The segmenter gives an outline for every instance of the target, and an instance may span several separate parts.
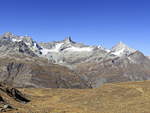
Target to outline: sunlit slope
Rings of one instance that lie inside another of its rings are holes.
[[[150,113],[150,108],[149,110],[150,104],[150,81],[145,81],[143,82],[136,82],[107,84],[102,86],[101,88],[95,89],[21,89],[21,91],[29,95],[29,97],[32,101],[28,104],[27,104],[22,108],[18,109],[19,113]]]

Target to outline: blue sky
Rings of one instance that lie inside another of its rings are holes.
[[[42,42],[62,40],[67,36],[72,36],[74,41],[80,42],[91,45],[102,45],[108,48],[110,48],[114,45],[120,41],[124,42],[131,47],[137,49],[141,51],[147,55],[150,55],[150,45],[149,47],[150,39],[150,0],[0,0],[0,35],[7,31],[12,32],[19,35],[28,35],[32,36],[35,41]]]

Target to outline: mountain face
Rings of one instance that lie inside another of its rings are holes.
[[[0,81],[15,87],[26,87],[31,88],[29,87],[40,88],[87,88],[88,86],[77,74],[65,67],[54,64],[48,63],[49,62],[45,59],[37,57],[31,57],[23,55],[21,56],[18,54],[14,54],[16,55],[12,55],[0,57]]]
[[[41,55],[41,47],[34,41],[29,37],[18,36],[14,35],[11,33],[6,33],[0,37],[0,82],[4,82],[15,87],[26,87],[47,88],[87,88],[88,86],[76,73],[69,69],[63,66],[53,64]]]
[[[81,74],[78,74],[83,77],[86,81],[91,84],[92,87],[98,87],[103,84],[106,83],[119,82],[134,81],[138,81],[149,80],[150,78],[150,70],[149,72],[150,66],[150,60],[146,57],[140,52],[136,51],[136,52],[131,54],[127,57],[121,57],[105,60],[102,62],[96,62],[82,63],[78,65],[77,64],[76,71]]]
[[[59,87],[68,88],[91,88],[98,87],[103,84],[109,82],[135,81],[144,80],[150,80],[150,59],[143,54],[139,51],[133,49],[121,42],[116,45],[109,50],[100,46],[90,46],[79,43],[72,41],[71,37],[65,39],[61,41],[52,42],[44,43],[38,43],[30,37],[26,36],[18,36],[8,32],[1,36],[0,37],[0,73],[1,81],[4,81],[13,85],[16,87],[50,87],[55,88]]]
[[[64,65],[69,67],[74,66],[74,64],[80,63],[83,62],[87,62],[92,60],[97,61],[95,60],[99,60],[99,57],[103,57],[108,53],[105,49],[94,46],[89,46],[79,43],[73,42],[70,38],[66,38],[65,40],[59,42],[43,43],[38,44],[42,47],[41,51],[43,55],[47,58],[53,63]]]
[[[111,54],[113,54],[119,56],[128,56],[130,54],[135,52],[136,50],[133,49],[128,47],[128,46],[121,42],[119,43],[111,49]]]
[[[27,54],[31,56],[36,56],[40,54],[41,54],[40,51],[41,48],[38,45],[35,41],[33,41],[31,37],[25,36],[18,36],[13,34],[9,32],[5,33],[4,35],[0,36],[0,52],[1,50],[0,54],[1,54],[5,53],[2,51],[7,51],[8,54],[16,52],[23,53]]]

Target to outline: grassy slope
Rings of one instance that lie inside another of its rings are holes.
[[[28,104],[24,105],[21,105],[17,103],[14,104],[17,106],[21,108],[18,110],[19,113],[150,113],[150,81],[146,81],[142,82],[136,82],[120,83],[108,84],[104,85],[100,88],[96,89],[21,89],[21,91],[29,95],[27,96],[33,101]]]

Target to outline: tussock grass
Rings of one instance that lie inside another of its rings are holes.
[[[17,107],[18,105],[19,110],[12,113],[150,113],[150,108],[149,110],[150,102],[150,81],[145,81],[143,82],[134,82],[111,84],[107,84],[102,86],[102,87],[95,89],[19,89],[23,92],[29,96],[27,97],[32,100],[30,103],[23,106],[16,104]]]

